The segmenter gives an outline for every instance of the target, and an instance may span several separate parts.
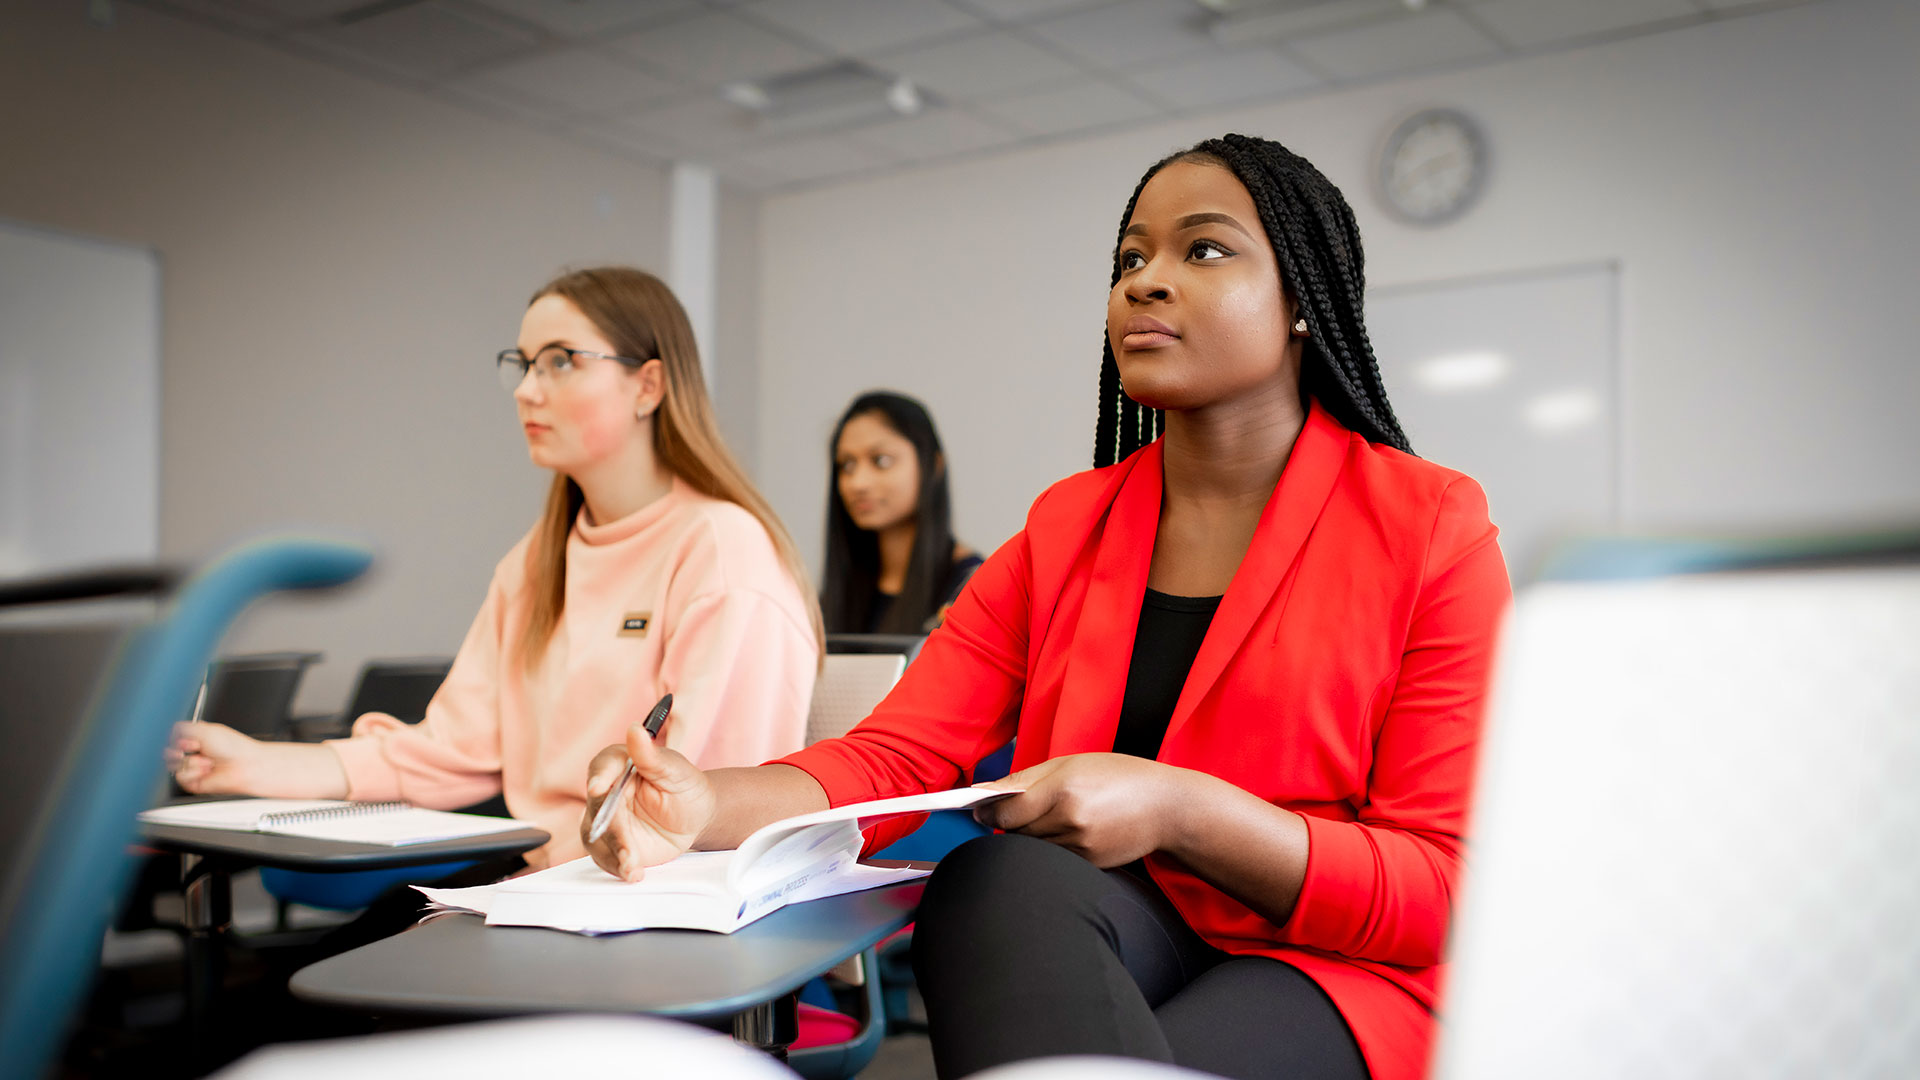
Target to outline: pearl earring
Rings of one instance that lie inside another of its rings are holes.
[[[1295,322],[1293,329],[1295,333],[1303,335],[1308,333],[1307,325],[1303,316]]]

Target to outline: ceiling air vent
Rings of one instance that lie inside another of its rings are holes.
[[[1222,44],[1233,45],[1279,40],[1403,15],[1427,7],[1427,0],[1195,0],[1209,12],[1207,27],[1209,33]]]
[[[721,97],[755,116],[759,127],[768,131],[818,131],[854,127],[917,114],[930,105],[927,94],[908,80],[875,69],[855,61],[843,61],[752,82],[735,82],[722,87]]]

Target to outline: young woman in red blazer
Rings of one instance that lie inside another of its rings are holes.
[[[1471,479],[1412,456],[1384,393],[1362,321],[1362,252],[1350,207],[1314,167],[1271,141],[1227,135],[1155,164],[1123,215],[1109,306],[1095,470],[1062,480],[1034,502],[1026,527],[983,565],[894,692],[851,734],[757,769],[700,771],[639,733],[595,758],[587,786],[596,804],[631,755],[640,775],[595,859],[628,878],[688,847],[730,847],[762,823],[829,805],[951,787],[976,760],[1018,734],[1017,771],[996,785],[1025,791],[980,812],[1001,834],[962,846],[933,875],[919,915],[915,955],[940,1075],[951,1078],[1017,1058],[1082,1052],[1143,1056],[1231,1076],[1413,1078],[1425,1070],[1494,633],[1510,589],[1481,491]]]

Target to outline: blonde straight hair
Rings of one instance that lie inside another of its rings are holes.
[[[678,478],[703,494],[742,506],[762,524],[804,600],[818,650],[824,658],[824,630],[819,603],[794,542],[768,502],[749,479],[721,437],[705,383],[691,327],[683,307],[665,283],[649,273],[630,267],[603,267],[569,271],[534,293],[529,304],[552,294],[568,300],[604,335],[619,356],[662,360],[664,394],[653,416],[653,449],[659,461]],[[555,476],[528,556],[530,602],[523,661],[530,667],[543,655],[564,608],[567,541],[585,497],[578,486],[562,473]]]

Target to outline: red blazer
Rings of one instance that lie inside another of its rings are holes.
[[[1511,592],[1481,489],[1468,477],[1353,435],[1315,403],[1186,679],[1158,760],[1213,774],[1305,817],[1310,847],[1304,886],[1289,921],[1278,926],[1162,855],[1148,857],[1150,872],[1194,930],[1227,953],[1271,956],[1300,968],[1328,993],[1350,1026],[1376,1080],[1417,1077],[1425,1071],[1496,625]],[[1117,465],[1064,479],[1035,500],[1025,529],[987,560],[891,695],[852,733],[783,759],[816,777],[834,804],[952,787],[981,758],[1017,734],[1016,770],[1059,755],[1112,750],[1154,540],[1162,491],[1162,446],[1156,441]],[[890,843],[902,830],[881,826],[869,844]]]

